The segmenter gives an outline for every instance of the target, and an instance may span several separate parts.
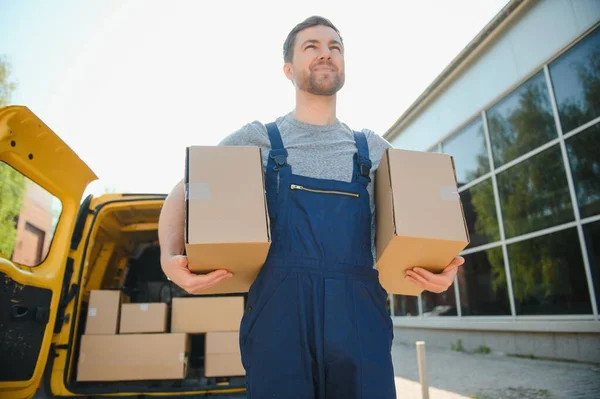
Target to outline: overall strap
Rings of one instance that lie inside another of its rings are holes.
[[[366,137],[363,132],[353,132],[357,148],[357,152],[354,156],[354,177],[357,181],[366,186],[371,182],[370,173],[372,165],[369,155],[369,149]]]
[[[279,130],[275,122],[266,124],[266,126],[271,146],[271,148],[268,159],[266,174],[267,205],[271,217],[275,217],[275,209],[278,187],[278,174],[281,169],[290,167],[287,161],[288,152],[284,147]]]

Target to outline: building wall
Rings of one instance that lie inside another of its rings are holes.
[[[449,343],[462,339],[465,348],[476,349],[488,342],[491,350],[520,355],[600,362],[600,155],[600,15],[600,1],[553,1],[535,1],[529,10],[514,21],[512,27],[475,61],[392,142],[397,147],[447,153],[454,157],[460,194],[472,242],[462,254],[466,261],[449,290],[441,295],[425,292],[418,297],[393,295],[389,304],[396,328],[396,341],[407,342],[426,338],[450,348]]]
[[[425,150],[453,131],[528,75],[600,20],[600,0],[538,0],[527,12],[515,21],[509,31],[504,34],[471,65],[463,71],[460,77],[437,98],[397,136],[390,141],[395,147],[416,150]]]
[[[395,329],[395,344],[413,345],[417,341],[425,341],[427,346],[444,349],[448,349],[467,352],[501,354],[539,358],[575,361],[593,363],[600,363],[600,340],[597,333],[532,332],[483,331],[474,329],[470,330],[456,330],[450,329],[438,330],[406,327]]]

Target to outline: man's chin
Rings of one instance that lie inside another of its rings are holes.
[[[328,97],[333,96],[338,92],[336,91],[326,91],[320,90],[310,89],[305,91],[309,92],[308,93],[319,96],[324,96]]]
[[[330,84],[332,85],[315,85],[311,86],[306,90],[310,93],[315,95],[328,96],[332,96],[336,94],[343,86],[344,85],[336,85]]]

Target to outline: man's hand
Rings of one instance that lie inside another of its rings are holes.
[[[224,280],[232,277],[232,273],[225,270],[217,270],[207,274],[201,275],[195,274],[190,271],[187,266],[187,256],[177,255],[161,260],[163,270],[170,280],[190,294],[198,294]]]
[[[422,268],[416,267],[411,270],[407,270],[406,273],[405,278],[419,286],[425,290],[436,293],[440,293],[444,292],[452,285],[458,270],[458,267],[464,263],[464,258],[460,257],[453,258],[453,261],[447,266],[444,269],[440,274],[434,274]]]

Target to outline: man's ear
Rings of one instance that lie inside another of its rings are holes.
[[[288,80],[293,81],[293,69],[291,63],[285,63],[283,66],[283,71]]]

